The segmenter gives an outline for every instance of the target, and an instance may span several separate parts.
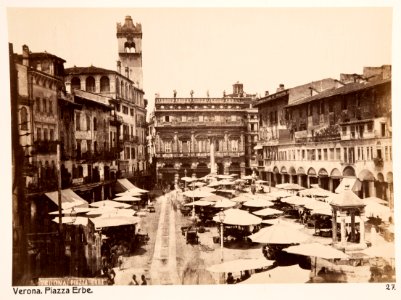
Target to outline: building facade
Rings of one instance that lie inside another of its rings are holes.
[[[291,89],[281,90],[274,94],[260,99],[255,105],[259,110],[259,116],[261,125],[260,132],[259,152],[262,158],[260,170],[263,178],[270,181],[273,186],[278,183],[293,182],[309,188],[312,183],[334,192],[342,190],[347,183],[361,198],[376,196],[388,201],[392,207],[393,193],[391,103],[391,66],[374,67],[364,68],[363,74],[341,74],[340,80],[327,79]]]
[[[153,124],[155,129],[154,138],[156,165],[158,180],[171,183],[177,174],[181,177],[186,175],[190,176],[194,173],[198,178],[211,173],[226,174],[235,173],[244,175],[246,170],[246,158],[245,153],[248,146],[247,127],[252,121],[248,121],[248,115],[252,115],[248,110],[255,95],[248,95],[244,92],[242,84],[237,83],[233,85],[233,94],[224,94],[223,98],[195,98],[191,90],[191,97],[185,98],[178,98],[175,91],[172,98],[156,97]]]

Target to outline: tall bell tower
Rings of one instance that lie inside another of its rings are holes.
[[[134,25],[131,16],[126,16],[124,24],[117,23],[117,29],[118,51],[119,60],[117,63],[119,72],[127,77],[132,80],[137,88],[143,89],[143,82],[142,59],[142,30],[140,22]]]

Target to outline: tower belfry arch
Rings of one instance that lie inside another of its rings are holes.
[[[116,34],[118,42],[118,61],[120,66],[121,66],[120,70],[126,70],[128,75],[129,79],[136,83],[136,87],[143,90],[143,82],[142,59],[142,30],[141,23],[134,24],[131,16],[126,16],[123,24],[117,22],[117,34]]]

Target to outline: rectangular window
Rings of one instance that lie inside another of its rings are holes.
[[[133,116],[134,116],[134,109],[131,108],[130,111],[130,115]]]
[[[381,123],[381,136],[384,137],[386,136],[386,124],[385,123]]]
[[[231,151],[233,152],[237,152],[238,150],[238,141],[236,140],[231,140]]]
[[[87,152],[91,152],[92,149],[91,144],[91,140],[87,140]]]
[[[87,130],[88,131],[90,131],[91,130],[91,126],[90,125],[91,121],[90,116],[86,116]]]
[[[123,113],[128,115],[128,107],[127,106],[123,106]]]
[[[368,147],[366,148],[367,152],[367,159],[371,158],[370,157],[370,148]]]
[[[53,101],[51,100],[49,100],[49,114],[51,114],[52,116],[53,112]]]
[[[54,129],[50,129],[50,134],[49,139],[50,141],[54,141]]]
[[[344,154],[344,162],[347,162],[348,160],[348,152],[346,151],[348,151],[347,147],[345,147],[343,148]]]
[[[389,147],[385,146],[385,159],[387,162],[388,158],[388,148]]]
[[[328,153],[327,149],[324,149],[323,152],[324,156],[324,160],[327,161],[328,159]]]
[[[368,132],[372,132],[373,130],[373,122],[369,122],[367,125],[367,128]]]
[[[43,110],[43,113],[46,113],[47,111],[47,99],[43,98],[42,101],[43,105],[42,103]]]
[[[336,160],[340,161],[341,159],[341,148],[336,148]]]
[[[355,126],[351,126],[350,128],[351,132],[351,138],[354,139],[355,139]]]
[[[78,131],[82,130],[80,128],[80,118],[81,114],[78,112],[76,112],[76,113],[75,117],[76,116],[75,120],[76,126],[76,130]]]
[[[343,126],[342,129],[342,135],[345,136],[346,136],[347,132],[347,126]]]
[[[41,128],[37,128],[37,140],[40,141],[42,140],[42,137]]]
[[[171,153],[171,141],[166,141],[165,144],[165,153]]]
[[[329,159],[332,160],[334,160],[334,148],[330,148],[330,155]]]
[[[199,116],[199,122],[203,122],[204,120],[204,119],[203,115],[199,115],[198,118]]]
[[[165,122],[170,122],[170,116],[165,116]]]
[[[319,149],[317,150],[318,154],[318,160],[322,160],[322,154],[321,149]]]
[[[188,116],[184,115],[182,117],[182,122],[187,122],[187,117]]]
[[[231,115],[231,121],[234,122],[236,121],[236,116],[235,115]]]

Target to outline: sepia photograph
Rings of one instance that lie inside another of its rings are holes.
[[[398,260],[396,256],[397,186],[392,177],[396,169],[397,113],[391,75],[399,73],[394,42],[397,10],[393,0],[380,5],[368,6],[271,6],[261,5],[197,6],[128,4],[121,6],[96,6],[14,5],[6,3],[3,14],[6,80],[3,84],[2,130],[9,153],[1,158],[5,163],[4,208],[11,215],[5,220],[9,261],[7,294],[14,296],[72,294],[102,297],[103,291],[113,297],[113,290],[129,294],[136,284],[139,296],[163,286],[187,286],[187,296],[201,299],[202,287],[215,298],[222,298],[228,284],[235,285],[229,292],[234,298],[236,291],[262,291],[278,285],[283,289],[306,286],[328,291],[349,286],[375,288],[374,292],[393,297],[397,292],[396,279]]]

